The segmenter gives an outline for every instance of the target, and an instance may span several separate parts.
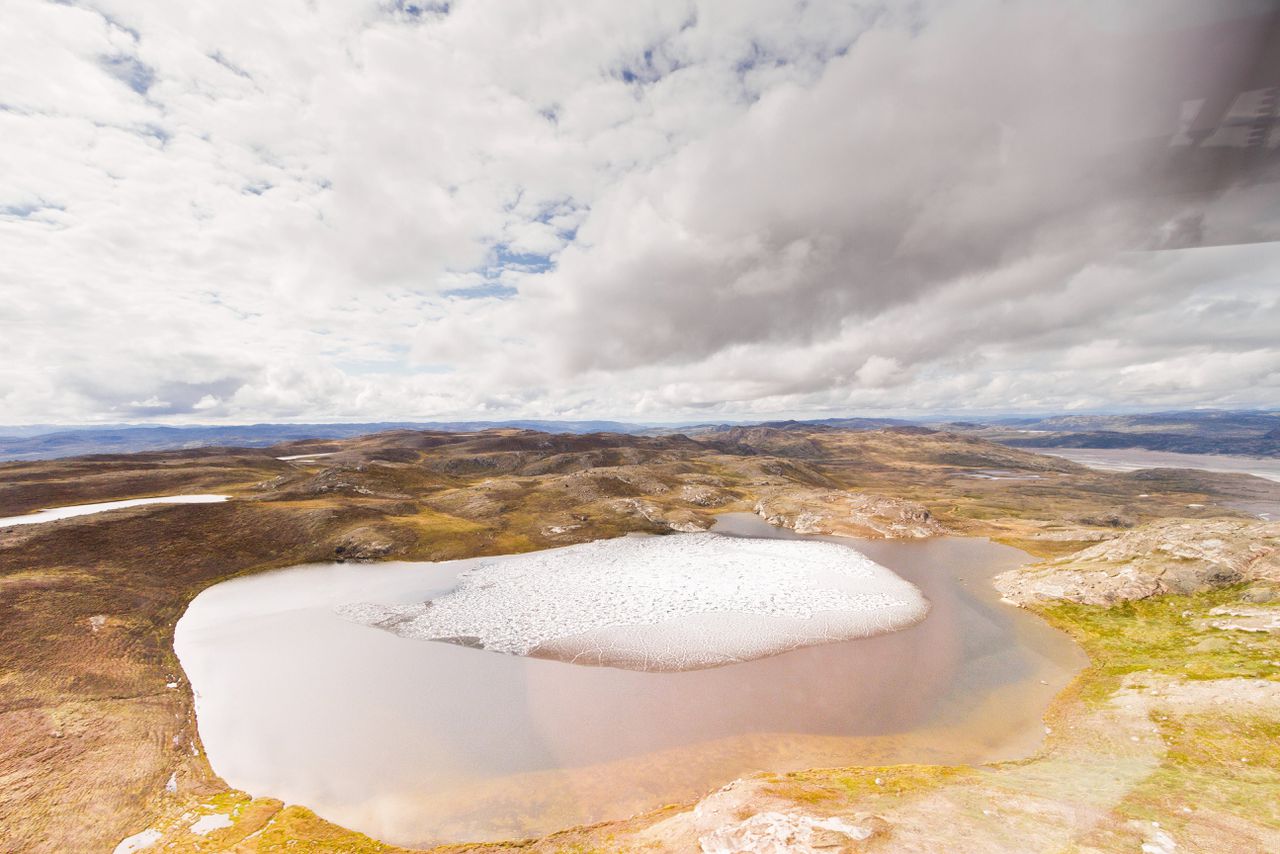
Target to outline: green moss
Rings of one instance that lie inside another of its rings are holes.
[[[346,854],[392,854],[406,850],[376,841],[362,834],[346,830],[322,819],[306,808],[298,806],[289,806],[279,812],[274,819],[256,838],[255,852],[289,852],[295,854],[342,852]]]
[[[1205,680],[1237,678],[1280,680],[1280,638],[1273,634],[1226,631],[1203,628],[1212,608],[1239,602],[1239,587],[1186,596],[1168,596],[1121,604],[1108,608],[1065,603],[1041,608],[1044,617],[1070,633],[1087,649],[1093,664],[1076,684],[1078,696],[1094,705],[1106,702],[1126,674],[1150,671],[1176,679]],[[1157,821],[1176,836],[1203,810],[1234,814],[1251,823],[1280,828],[1280,718],[1234,711],[1228,703],[1221,712],[1176,715],[1157,709],[1151,720],[1167,747],[1158,767],[1114,808],[1118,818]]]
[[[255,799],[243,792],[233,790],[217,793],[207,797],[174,822],[166,831],[167,836],[162,850],[176,854],[200,854],[230,850],[266,826],[283,807],[283,803],[275,799],[263,798]],[[199,816],[217,814],[229,816],[233,823],[228,827],[216,829],[202,835],[189,833],[189,817],[193,814]]]
[[[959,766],[900,765],[883,767],[859,767],[796,772],[783,775],[771,775],[767,793],[772,796],[810,804],[828,804],[835,806],[847,801],[871,795],[902,795],[960,780],[976,773],[972,767]]]
[[[1197,812],[1205,809],[1238,815],[1249,821],[1274,828],[1280,827],[1280,718],[1227,712],[1220,714],[1168,716],[1157,714],[1153,720],[1169,748],[1159,768],[1130,793],[1118,810],[1126,816],[1159,821],[1166,826],[1172,821],[1189,820]]]
[[[242,808],[246,806],[253,800],[251,796],[241,791],[232,790],[215,794],[205,799],[200,805],[202,813],[221,813],[230,814],[238,808]]]
[[[1172,595],[1118,604],[1108,608],[1070,603],[1049,604],[1038,609],[1051,623],[1069,632],[1087,651],[1093,663],[1084,696],[1094,702],[1107,698],[1126,674],[1149,670],[1179,678],[1202,680],[1239,677],[1277,679],[1280,671],[1274,662],[1280,659],[1280,635],[1210,630],[1202,627],[1212,608],[1240,601],[1240,587],[1191,595]]]

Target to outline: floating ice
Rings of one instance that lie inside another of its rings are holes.
[[[347,619],[388,630],[403,637],[463,643],[498,652],[644,670],[691,670],[759,658],[804,646],[881,634],[910,626],[924,618],[929,604],[916,587],[848,546],[816,541],[753,539],[701,533],[658,537],[625,537],[504,558],[460,574],[457,590],[429,602],[413,604],[349,604],[336,609]]]

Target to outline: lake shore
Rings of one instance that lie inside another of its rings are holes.
[[[226,582],[201,593],[177,627],[176,648],[196,693],[201,740],[216,771],[241,789],[308,805],[324,816],[387,841],[411,844],[538,835],[570,824],[617,819],[716,788],[743,774],[767,769],[778,772],[853,762],[984,762],[1025,757],[1042,742],[1041,713],[1086,661],[1072,641],[1026,614],[997,602],[988,579],[1030,558],[1012,549],[979,540],[875,541],[804,537],[768,524],[755,514],[723,515],[715,527],[744,548],[815,545],[836,558],[864,551],[920,585],[934,605],[930,618],[911,628],[870,639],[831,643],[721,668],[682,672],[628,671],[517,657],[393,636],[337,618],[332,607],[356,595],[411,602],[425,589],[447,590],[476,563],[298,567]],[[710,534],[662,537],[664,549],[701,545]],[[522,558],[486,560],[497,571]],[[250,709],[238,701],[246,693],[258,699]],[[489,735],[501,731],[500,750]]]

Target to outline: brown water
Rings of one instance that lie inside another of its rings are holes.
[[[891,635],[809,648],[727,667],[679,673],[640,672],[502,655],[455,645],[404,639],[337,618],[332,606],[349,601],[419,601],[446,593],[471,560],[439,564],[311,565],[227,581],[198,595],[178,625],[175,647],[196,691],[200,734],[214,769],[235,788],[309,806],[324,817],[390,842],[408,845],[533,835],[579,823],[615,818],[701,794],[748,772],[856,764],[977,762],[1016,757],[1033,751],[1043,737],[1042,711],[1086,659],[1073,643],[1032,616],[999,603],[987,579],[1028,559],[1017,550],[977,539],[939,538],[921,541],[860,541],[828,538],[857,548],[919,586],[934,605],[926,621]],[[716,530],[734,535],[796,537],[747,514],[722,515]]]

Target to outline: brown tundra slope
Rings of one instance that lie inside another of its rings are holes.
[[[1280,486],[1248,477],[1165,471],[1112,474],[962,436],[915,430],[854,432],[800,426],[714,432],[699,436],[556,435],[511,429],[457,434],[399,431],[339,441],[293,443],[269,449],[209,449],[0,464],[0,517],[68,504],[191,492],[229,493],[226,504],[141,506],[43,524],[0,527],[0,852],[110,851],[124,837],[153,828],[164,841],[156,850],[393,850],[294,808],[229,791],[206,764],[193,721],[191,691],[172,652],[172,627],[194,594],[224,578],[274,567],[323,560],[443,559],[531,550],[638,531],[660,533],[706,529],[716,512],[756,511],[778,525],[861,536],[925,536],[943,533],[996,537],[1042,557],[1060,557],[1162,519],[1245,521],[1242,502],[1280,502]],[[1060,711],[1076,731],[1017,775],[1006,769],[855,769],[743,782],[694,813],[678,806],[630,820],[521,843],[521,850],[691,850],[787,833],[835,839],[835,846],[890,845],[886,850],[936,850],[939,836],[986,812],[962,805],[1018,790],[1029,815],[1047,807],[1030,799],[1037,791],[1065,811],[1063,789],[1090,783],[1069,775],[1109,754],[1090,728],[1128,726],[1150,706],[1078,708],[1084,700],[1068,697]],[[1075,845],[1117,850],[1152,835],[1125,824],[1148,805],[1115,814],[1120,797],[1092,806],[1095,823],[1055,819],[1053,833]],[[1036,606],[1084,642],[1097,662],[1100,627],[1111,612],[1087,606]],[[1181,698],[1190,688],[1157,668],[1151,690],[1100,671],[1084,681],[1109,697],[1162,689]],[[1211,814],[1226,839],[1258,839],[1255,826],[1274,827],[1276,815],[1242,817],[1225,807]],[[197,815],[212,811],[233,814],[234,826],[198,837],[186,831]],[[1178,726],[1181,739],[1202,727],[1203,696],[1196,694]],[[1156,774],[1173,748],[1144,743],[1140,766]],[[969,850],[1012,850],[979,824],[970,829],[991,842]],[[854,832],[815,829],[823,817],[844,816]],[[1266,660],[1232,640],[1236,664]],[[1142,638],[1120,655],[1159,658]],[[1260,675],[1242,664],[1229,674],[1253,684]],[[1273,637],[1264,630],[1249,635],[1256,647]],[[1202,677],[1222,675],[1208,659]],[[1216,757],[1187,760],[1214,769]],[[962,800],[939,806],[940,791]],[[277,456],[325,455],[284,462]]]

